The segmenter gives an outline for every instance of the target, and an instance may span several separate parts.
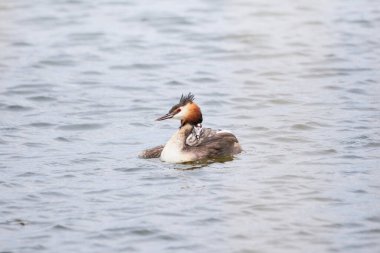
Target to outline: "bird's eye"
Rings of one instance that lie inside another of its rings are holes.
[[[177,113],[181,112],[181,109],[179,107],[176,112]]]

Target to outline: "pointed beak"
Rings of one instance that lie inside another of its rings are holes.
[[[173,118],[174,115],[170,113],[168,113],[156,119],[156,121],[160,121],[168,119]]]

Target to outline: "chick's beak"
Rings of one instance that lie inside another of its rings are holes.
[[[160,121],[172,118],[174,115],[172,113],[168,113],[156,119],[156,121]]]

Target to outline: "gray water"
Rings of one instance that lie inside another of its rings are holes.
[[[380,6],[378,1],[365,0],[279,1],[255,0],[217,1],[25,0],[1,0],[0,8],[0,252],[295,252],[380,252]],[[167,112],[182,93],[194,92],[204,115],[204,126],[233,130],[245,151],[230,161],[202,164],[174,165],[163,163],[157,159],[145,160],[137,158],[138,151],[166,142],[179,125],[176,121],[154,122],[155,118]]]

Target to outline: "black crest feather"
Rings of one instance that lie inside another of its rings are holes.
[[[184,97],[183,93],[180,99],[180,102],[176,105],[175,105],[170,109],[169,113],[171,113],[175,111],[177,109],[182,106],[184,106],[188,103],[193,102],[194,98],[194,95],[191,93],[189,93],[189,94],[185,96]]]
[[[194,100],[194,96],[191,92],[186,96],[183,95],[183,93],[180,99],[180,103],[179,101],[180,106],[183,106],[190,102],[193,102]]]

